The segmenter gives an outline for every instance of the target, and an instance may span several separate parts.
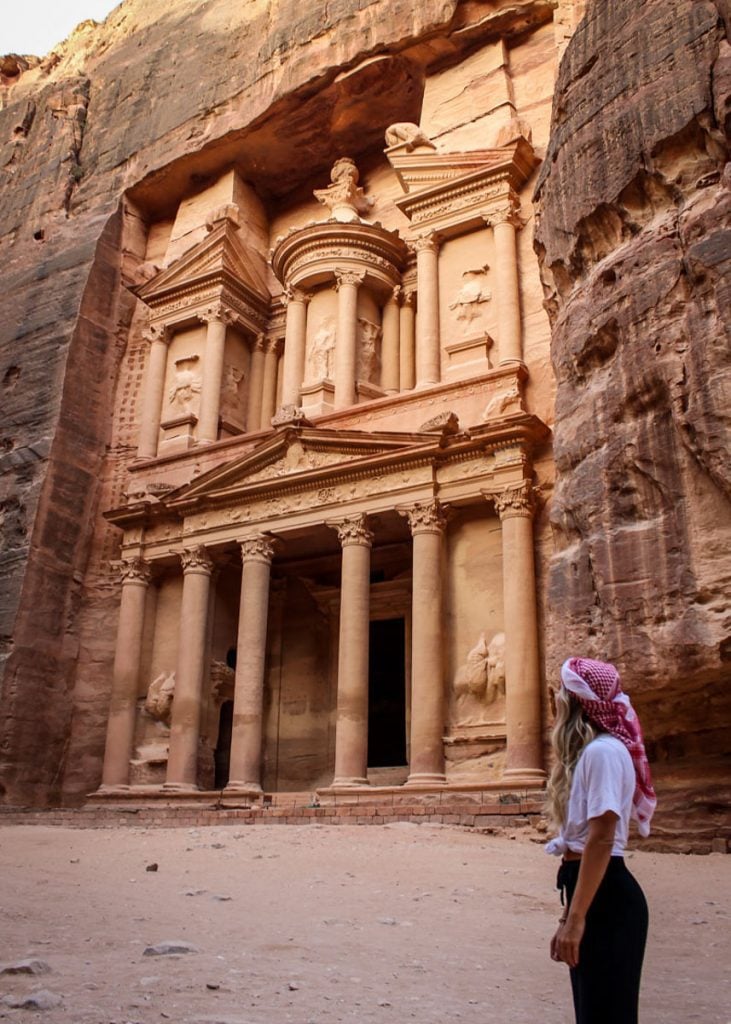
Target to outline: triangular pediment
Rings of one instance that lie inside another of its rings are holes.
[[[424,435],[399,433],[376,433],[353,431],[332,431],[299,427],[283,430],[248,453],[214,469],[187,485],[167,495],[163,502],[169,507],[188,507],[202,503],[223,503],[248,493],[279,486],[289,486],[295,482],[305,483],[308,478],[319,479],[323,474],[334,475],[354,469],[356,464],[362,464],[434,443],[434,439]]]
[[[156,299],[167,298],[179,290],[201,281],[217,277],[235,280],[238,285],[261,301],[269,302],[270,296],[262,271],[257,265],[261,260],[257,253],[249,253],[241,240],[233,222],[226,219],[216,223],[204,239],[186,252],[177,260],[136,291],[140,299],[150,305],[154,305]]]

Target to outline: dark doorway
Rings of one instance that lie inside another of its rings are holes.
[[[369,768],[402,766],[406,764],[405,653],[405,619],[374,620],[370,624],[369,675],[368,764]]]
[[[227,784],[229,780],[230,754],[233,717],[233,700],[227,700],[222,703],[220,710],[218,739],[214,753],[215,775],[214,789],[223,789]]]

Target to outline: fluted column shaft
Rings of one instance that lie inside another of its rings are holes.
[[[153,458],[157,455],[167,361],[169,339],[165,328],[150,328],[145,335],[150,344],[149,357],[146,373],[145,386],[142,405],[137,454],[139,458]]]
[[[506,716],[507,742],[505,777],[537,782],[544,778],[542,750],[541,705],[541,690],[533,534],[533,499],[530,485],[527,481],[516,487],[485,496],[494,501],[501,521],[502,531],[504,627],[505,638]]]
[[[439,383],[440,377],[439,285],[438,268],[438,242],[432,235],[417,240],[415,244],[417,256],[417,305],[416,328],[416,387]]]
[[[357,333],[357,317],[358,289],[363,279],[363,275],[349,272],[336,273],[338,298],[338,313],[335,356],[335,379],[334,410],[350,407],[356,403]]]
[[[493,225],[495,249],[496,296],[498,319],[498,357],[500,363],[522,360],[523,356],[517,251],[517,241],[515,221],[509,214],[493,217]]]
[[[383,308],[381,360],[382,367],[381,378],[381,385],[388,395],[399,392],[400,370],[399,345],[400,321],[399,308],[400,288],[395,288]]]
[[[414,291],[407,290],[403,293],[400,311],[400,391],[413,389],[416,381],[415,360],[415,313],[414,304],[415,300]]]
[[[255,340],[251,350],[251,355],[247,404],[247,431],[252,432],[260,429],[263,400],[263,389],[266,339],[264,335],[259,335]]]
[[[266,349],[264,367],[260,429],[267,430],[271,428],[271,421],[276,411],[276,398],[279,355],[281,344],[279,339],[274,339],[269,341]]]
[[[213,565],[204,547],[198,547],[184,551],[180,556],[183,567],[183,586],[180,615],[180,630],[168,760],[165,789],[195,789],[197,784],[197,763],[200,726],[202,686],[204,680],[210,586]]]
[[[261,792],[261,759],[263,728],[263,705],[271,563],[274,553],[274,540],[264,535],[242,542],[242,571],[235,682],[232,737],[230,757],[229,781],[225,790],[255,795]]]
[[[334,786],[354,786],[367,784],[369,639],[370,603],[370,560],[372,535],[368,529],[365,514],[344,521],[336,526],[342,546],[342,564],[339,639],[337,707]]]
[[[216,307],[205,314],[202,318],[207,325],[206,334],[205,357],[201,387],[197,437],[199,442],[211,443],[218,440],[220,409],[227,324],[233,320],[224,307]]]
[[[286,311],[282,401],[282,407],[299,406],[305,365],[307,316],[307,304],[310,296],[298,289],[288,288],[285,293]]]
[[[148,563],[141,559],[132,559],[122,563],[122,589],[112,683],[112,693],[107,725],[106,743],[102,776],[102,788],[128,785],[130,760],[132,753],[136,719],[136,709],[139,687],[146,598],[151,575]]]
[[[445,781],[443,740],[444,724],[444,696],[442,600],[442,550],[446,516],[437,501],[416,505],[406,512],[413,538],[412,649],[412,683],[409,785],[439,784]]]

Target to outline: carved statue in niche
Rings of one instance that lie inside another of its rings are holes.
[[[365,196],[363,189],[358,187],[359,173],[353,160],[344,156],[336,161],[331,171],[331,184],[328,188],[315,190],[313,194],[317,200],[328,208],[333,219],[345,224],[360,221],[360,214],[365,214],[374,206],[374,200]]]
[[[465,331],[471,330],[475,319],[481,315],[480,305],[491,300],[491,292],[484,287],[484,278],[489,268],[486,264],[484,267],[465,271],[462,276],[463,283],[455,299],[449,306],[450,310],[456,310],[455,316]]]
[[[201,386],[201,379],[200,374],[196,372],[196,365],[199,361],[199,355],[192,355],[175,360],[175,377],[169,392],[169,402],[175,411],[182,415],[189,413],[191,405],[196,395],[200,394]]]
[[[322,320],[312,340],[307,357],[307,365],[305,377],[307,382],[317,382],[327,379],[332,379],[334,371],[334,357],[336,332],[335,323],[332,317],[327,317]]]
[[[150,717],[169,726],[170,724],[176,677],[174,671],[168,673],[162,672],[150,685],[145,700],[144,708]]]
[[[482,631],[476,645],[469,651],[465,663],[459,667],[455,675],[453,685],[455,701],[455,714],[456,724],[461,726],[485,723],[488,712],[505,696],[505,633],[496,633],[488,644]]]
[[[245,378],[244,371],[233,365],[227,363],[224,367],[221,394],[221,413],[224,418],[236,420],[242,418],[241,393],[241,385]]]
[[[410,152],[419,147],[437,148],[417,124],[408,122],[401,122],[393,124],[387,128],[385,135],[386,146],[390,148],[398,145],[405,144],[405,151]]]
[[[380,364],[380,343],[382,332],[380,325],[359,317],[358,322],[358,342],[357,379],[361,381],[373,383],[377,383]]]

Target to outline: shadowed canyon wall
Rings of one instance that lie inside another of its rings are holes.
[[[731,325],[731,166],[728,162],[731,121],[731,54],[727,5],[719,2],[638,3],[627,0],[595,1],[569,44],[556,84],[550,145],[536,192],[538,220],[536,238],[552,325],[552,358],[557,380],[555,436],[556,484],[551,513],[556,548],[549,574],[548,676],[568,653],[583,649],[622,666],[625,683],[643,712],[659,774],[665,762],[705,778],[706,810],[714,808],[714,759],[728,748],[731,713],[731,619],[729,615],[729,329]]]

